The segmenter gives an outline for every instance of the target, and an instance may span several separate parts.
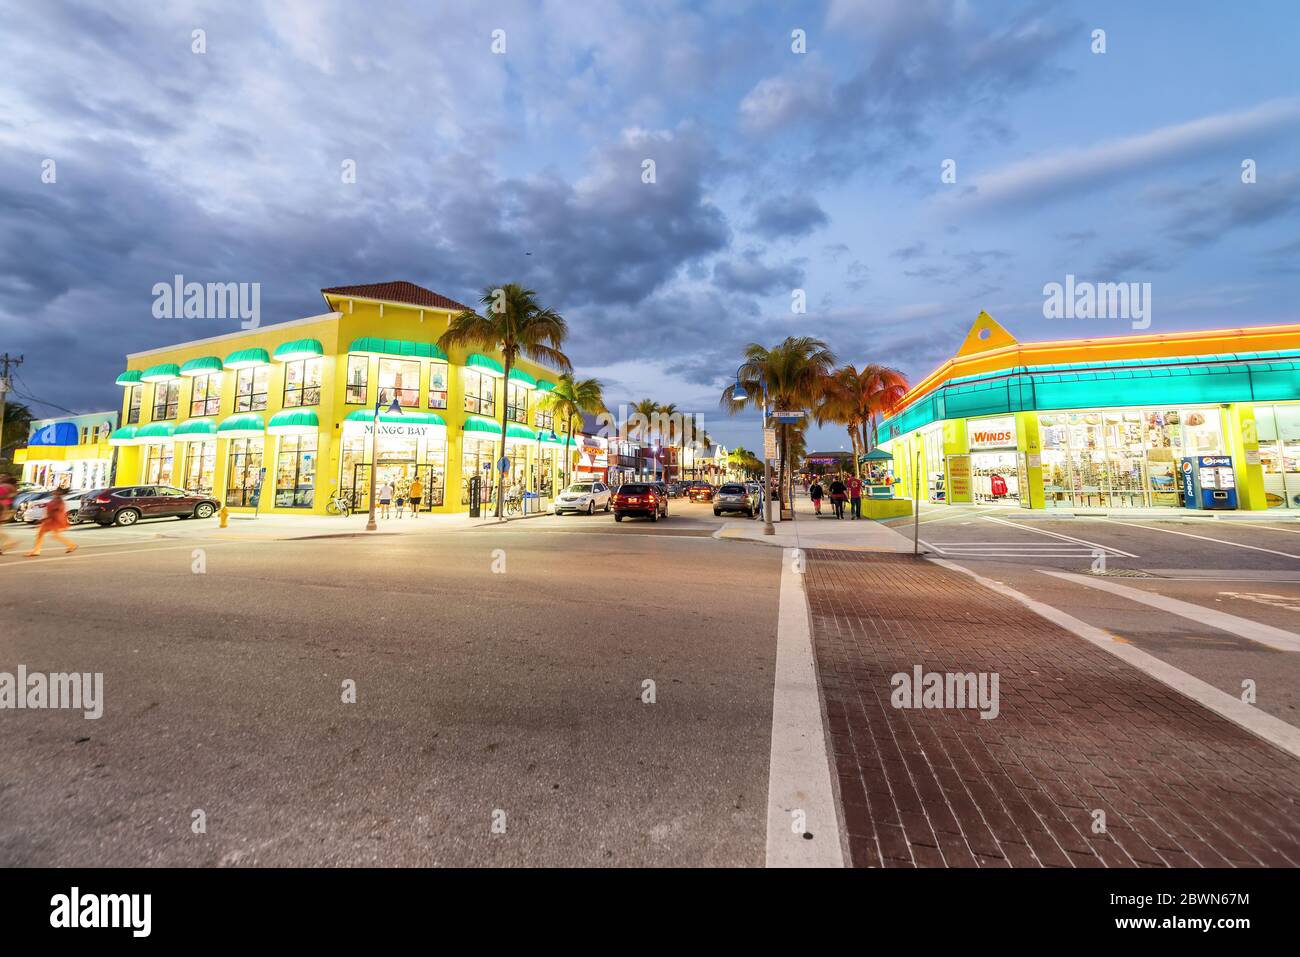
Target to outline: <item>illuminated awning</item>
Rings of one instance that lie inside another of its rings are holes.
[[[512,385],[528,390],[534,390],[538,387],[537,380],[528,373],[516,368],[512,368],[508,378]]]
[[[138,426],[127,426],[114,430],[110,435],[108,441],[110,445],[117,446],[127,446],[135,444],[135,438],[138,432]]]
[[[256,437],[262,436],[265,432],[265,423],[260,415],[255,413],[243,413],[229,416],[218,425],[218,437],[225,439]]]
[[[236,369],[249,368],[269,364],[271,360],[266,350],[261,348],[251,348],[236,351],[227,356],[223,366],[228,369]]]
[[[490,357],[477,352],[466,357],[465,364],[466,369],[473,369],[478,372],[496,377],[504,377],[504,369],[501,363]]]
[[[468,416],[463,426],[463,431],[477,433],[500,436],[502,432],[500,424],[490,419],[478,416]]]
[[[140,427],[136,434],[134,444],[141,445],[167,441],[173,438],[175,431],[175,426],[169,422],[154,422]]]
[[[179,365],[172,363],[165,363],[150,367],[144,371],[141,377],[143,381],[152,383],[173,381],[180,378]]]
[[[421,358],[448,361],[447,355],[437,344],[375,337],[362,337],[353,340],[348,349],[349,353],[366,353],[414,358]]]
[[[306,358],[318,357],[323,355],[323,347],[319,340],[308,338],[283,343],[274,350],[273,357],[276,361],[293,361]]]
[[[179,374],[185,377],[191,377],[223,372],[223,365],[221,359],[216,356],[206,356],[187,361],[180,367]]]
[[[120,386],[130,386],[138,384],[142,381],[142,372],[139,370],[126,370],[116,378],[116,384]]]
[[[317,413],[309,409],[291,409],[281,411],[273,415],[266,428],[267,433],[278,435],[299,435],[314,434],[319,431],[319,423]]]
[[[174,439],[179,442],[185,442],[202,441],[214,439],[217,434],[217,426],[214,420],[207,418],[188,419],[175,428]]]

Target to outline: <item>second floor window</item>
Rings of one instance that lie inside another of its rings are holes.
[[[512,384],[507,389],[507,416],[509,420],[523,424],[527,423],[528,390]]]
[[[130,386],[129,392],[127,412],[127,424],[139,423],[140,418],[143,394],[143,386],[139,385]]]
[[[192,377],[192,387],[190,417],[216,416],[220,410],[220,395],[221,373],[212,373],[207,375]]]
[[[287,408],[303,406],[315,406],[320,404],[320,388],[323,362],[322,358],[306,358],[285,363],[285,385],[283,406]]]
[[[160,382],[154,384],[154,390],[153,421],[176,419],[178,415],[180,382],[176,381]]]
[[[551,430],[554,428],[554,417],[553,413],[543,411],[538,409],[535,414],[535,421],[536,427],[540,429]]]
[[[493,377],[471,370],[466,369],[463,374],[465,395],[465,411],[480,414],[491,417],[495,415],[495,406],[494,397],[495,381]]]
[[[269,374],[269,366],[264,365],[251,368],[246,368],[238,370],[234,408],[235,412],[261,411],[266,409]]]
[[[401,407],[419,407],[419,397],[420,363],[416,360],[379,359],[379,398],[382,403],[391,403],[395,397]]]
[[[445,409],[447,405],[447,365],[436,362],[430,365],[428,405],[430,409]]]
[[[366,404],[369,366],[369,357],[365,355],[350,355],[348,359],[345,389],[345,403],[352,404]]]

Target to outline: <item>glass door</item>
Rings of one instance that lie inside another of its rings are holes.
[[[1300,406],[1280,406],[1260,406],[1256,408],[1256,419],[1261,466],[1263,470],[1265,497],[1268,508],[1300,508]]]

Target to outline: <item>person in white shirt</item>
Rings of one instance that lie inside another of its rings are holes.
[[[390,518],[390,508],[394,493],[394,489],[391,483],[385,482],[378,491],[378,499],[382,518]]]

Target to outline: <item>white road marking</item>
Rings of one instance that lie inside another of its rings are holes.
[[[1272,549],[1235,542],[1154,526],[1130,522],[1111,520],[1119,524],[1151,530],[1223,544],[1241,548],[1264,552],[1290,558],[1300,559],[1300,555],[1283,552]]]
[[[981,516],[984,520],[1035,533],[1086,546],[1092,549],[1103,550],[1111,556],[1117,557],[1138,558],[1138,556],[1121,550],[1059,533],[1018,524],[1007,520],[988,516]]]
[[[1015,600],[1040,616],[1127,663],[1295,757],[1300,759],[1300,729],[1251,706],[1207,683],[1178,669],[1130,644],[1116,640],[1112,635],[1051,606],[1031,598],[1001,583],[986,578],[959,564],[939,559],[929,559],[940,565],[970,576],[992,590]]]
[[[802,573],[795,571],[797,549],[783,549],[783,566],[781,575],[770,762],[766,848],[767,867],[844,867],[840,825],[834,793],[813,651],[809,615]],[[801,811],[811,840],[795,829],[797,812]]]
[[[1300,635],[1278,628],[1226,613],[1212,608],[1123,585],[1101,577],[1039,569],[1040,573],[1121,596],[1126,599],[1195,621],[1281,651],[1300,651]]]

